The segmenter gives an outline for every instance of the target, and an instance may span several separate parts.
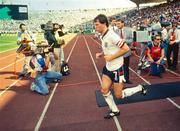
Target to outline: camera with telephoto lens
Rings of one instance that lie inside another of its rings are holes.
[[[42,24],[40,25],[42,30],[47,31],[52,31],[53,29],[53,23],[50,21],[49,20],[46,24]]]

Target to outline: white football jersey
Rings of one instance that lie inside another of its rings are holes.
[[[110,30],[109,30],[103,35],[105,36],[101,36],[102,48],[105,55],[112,55],[116,53],[121,50],[121,48],[124,44],[124,40],[121,39],[114,31]],[[113,71],[118,69],[119,68],[123,65],[123,56],[119,56],[121,57],[116,58],[113,60],[108,62],[107,60],[106,62],[106,66],[109,71]]]

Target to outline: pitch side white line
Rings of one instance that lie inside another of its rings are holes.
[[[51,102],[53,97],[58,85],[58,83],[56,83],[54,88],[53,89],[52,93],[51,93],[49,98],[46,104],[40,117],[35,127],[34,131],[39,131],[39,129],[41,125],[46,113]],[[78,38],[78,35],[76,39],[76,40],[71,50],[67,59],[67,63],[68,62],[73,50],[74,50],[74,48],[77,42]]]
[[[4,59],[11,56],[15,55],[17,53],[12,53],[14,54],[7,55],[3,57],[0,58],[0,60]]]
[[[3,53],[10,51],[17,49],[17,48],[18,47],[7,50],[0,52],[0,54]]]
[[[4,44],[0,44],[0,46],[8,45],[12,45],[12,43],[8,43]]]
[[[102,86],[102,81],[99,73],[96,65],[91,52],[87,42],[84,36],[82,37],[84,38],[88,51],[90,56],[93,63],[94,67],[96,71],[96,73],[98,77],[101,84]],[[113,119],[115,123],[118,130],[118,131],[122,131],[122,129],[120,123],[117,118],[118,117],[114,116]]]
[[[145,82],[149,85],[150,85],[152,84],[141,76],[136,73],[133,69],[129,67],[130,70],[134,73]],[[176,107],[179,109],[180,109],[178,104],[173,101],[173,100],[169,98],[165,98],[170,102]],[[95,41],[99,46],[100,44],[92,38],[90,36],[91,39]]]
[[[0,97],[5,93],[13,86],[23,78],[21,76],[20,78],[7,87],[1,92],[0,93]],[[7,68],[12,65],[16,63],[13,63],[9,65],[0,69],[0,71],[6,68]],[[20,60],[25,59],[23,58],[19,60],[16,62],[22,61]],[[68,56],[68,58],[67,61],[69,58]],[[72,54],[72,51],[71,52]]]
[[[6,90],[5,88],[1,93],[0,91],[0,96],[1,96],[13,86],[19,81],[23,78],[21,76],[20,78],[7,87],[6,86]],[[0,69],[0,71],[6,68],[7,68],[12,65],[16,63],[13,63],[9,65]],[[19,60],[18,59],[17,63],[23,59],[25,58],[23,58]]]

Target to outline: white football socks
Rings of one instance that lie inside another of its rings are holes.
[[[113,97],[110,91],[105,95],[103,94],[104,97],[108,105],[111,110],[111,111],[116,112],[120,111],[119,110],[117,107],[117,106],[114,101]]]
[[[130,96],[138,92],[142,91],[142,85],[138,85],[138,86],[130,88],[124,89],[122,92],[122,98]]]

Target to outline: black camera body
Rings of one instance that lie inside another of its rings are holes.
[[[47,31],[52,31],[53,29],[53,25],[46,24],[42,24],[40,25],[42,30]]]

